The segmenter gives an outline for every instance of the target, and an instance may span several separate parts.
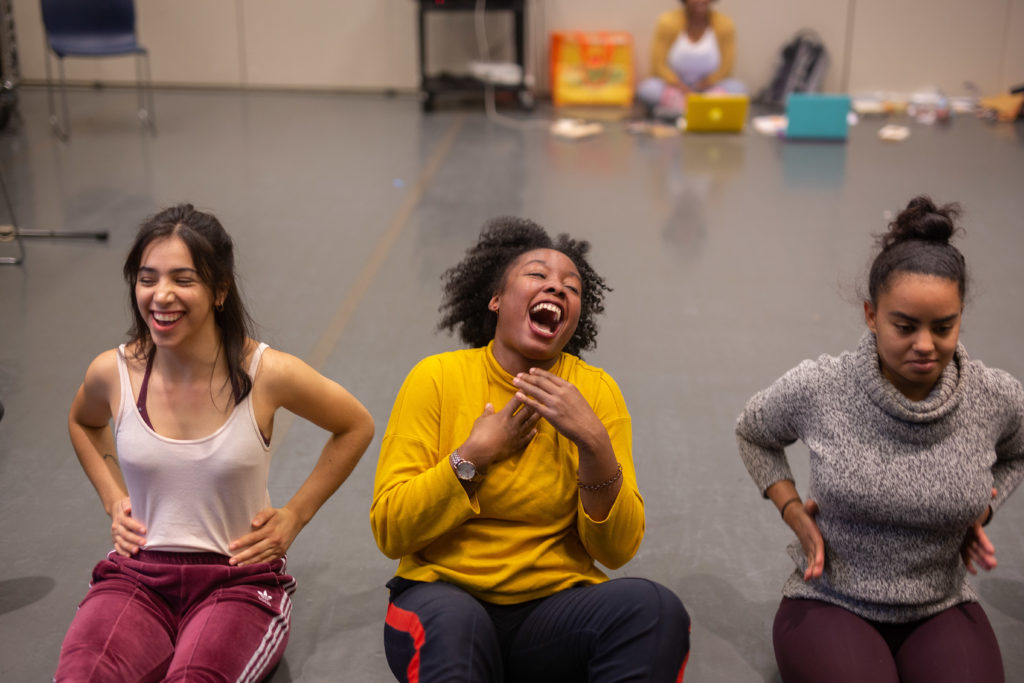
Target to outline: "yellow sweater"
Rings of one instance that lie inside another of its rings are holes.
[[[631,421],[621,393],[610,375],[564,352],[550,371],[578,387],[607,429],[616,456],[623,469],[623,484],[607,518],[599,523],[586,516],[577,491],[578,450],[575,444],[542,419],[537,425],[538,433],[523,452],[491,466],[472,497],[468,496],[449,464],[449,454],[465,441],[488,401],[499,411],[516,392],[511,376],[496,362],[490,346],[440,354],[426,358],[412,369],[397,396],[384,438],[377,469],[370,518],[377,545],[389,558],[401,558],[397,575],[414,581],[447,581],[488,602],[514,604],[550,595],[575,585],[595,584],[608,580],[594,560],[612,569],[623,565],[636,553],[644,532],[644,503],[638,491],[631,454]]]
[[[671,47],[678,37],[687,30],[687,22],[685,8],[681,7],[662,14],[658,19],[651,47],[651,74],[672,85],[679,85],[679,78],[668,64],[668,54]],[[735,25],[727,16],[717,11],[710,11],[709,24],[714,33],[720,51],[721,61],[718,69],[707,77],[707,85],[711,86],[729,76],[733,68],[736,54],[735,33]]]

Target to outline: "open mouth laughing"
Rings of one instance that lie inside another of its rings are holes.
[[[557,335],[564,316],[563,309],[557,304],[550,302],[542,302],[533,306],[529,312],[531,327],[538,334],[545,337],[551,338]]]
[[[169,312],[151,311],[151,317],[155,325],[159,328],[165,329],[171,327],[185,315],[184,312],[179,311],[173,312]]]

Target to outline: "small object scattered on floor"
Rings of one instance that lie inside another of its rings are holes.
[[[686,130],[686,121],[684,117],[680,117],[675,124],[661,122],[657,122],[652,125],[650,133],[652,137],[659,138],[676,137],[682,132]]]
[[[754,129],[763,135],[776,137],[781,136],[785,133],[788,123],[787,117],[783,115],[766,115],[764,116],[754,116],[751,122]]]
[[[590,122],[579,119],[562,118],[554,122],[550,128],[550,133],[556,136],[567,139],[578,139],[593,136],[602,133],[604,129],[602,124],[595,122]]]
[[[679,136],[681,129],[679,125],[661,121],[631,121],[626,124],[626,131],[631,134],[649,136],[655,138],[662,138],[675,137]],[[685,122],[681,128],[685,130]]]
[[[884,101],[879,99],[860,97],[854,97],[851,104],[853,111],[862,116],[879,115],[884,115],[892,112],[892,107]]]
[[[890,124],[881,128],[878,132],[878,136],[881,140],[886,141],[899,142],[905,140],[910,134],[910,129],[906,126]]]

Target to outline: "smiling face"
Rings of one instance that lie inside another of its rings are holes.
[[[179,236],[171,235],[153,240],[143,251],[135,288],[138,309],[148,328],[155,346],[172,346],[201,335],[216,333],[214,314],[215,297],[209,286],[201,279],[187,245]]]
[[[490,300],[489,307],[498,317],[494,340],[494,355],[503,368],[514,374],[531,366],[550,367],[572,337],[580,320],[582,280],[574,263],[567,255],[552,249],[536,249],[520,255],[506,270],[500,290]]]
[[[865,319],[870,330],[875,333],[882,373],[897,389],[911,400],[918,401],[926,398],[953,357],[957,345],[963,304],[956,281],[937,276],[912,273],[901,273],[894,276],[888,288],[877,296],[877,306],[865,301]]]

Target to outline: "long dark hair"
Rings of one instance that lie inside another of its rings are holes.
[[[528,219],[509,216],[493,218],[486,223],[476,244],[467,250],[465,259],[444,273],[443,301],[439,309],[443,316],[437,328],[458,333],[461,339],[471,347],[485,346],[494,338],[498,314],[488,309],[488,302],[502,287],[507,269],[521,254],[537,249],[553,249],[569,256],[579,272],[582,282],[580,318],[576,330],[564,350],[574,355],[596,346],[597,327],[595,318],[604,311],[604,295],[611,290],[587,261],[590,243],[572,239],[566,234],[560,234],[553,240],[541,226]]]
[[[957,283],[961,302],[965,300],[968,278],[964,256],[949,240],[961,230],[956,223],[961,211],[959,205],[954,203],[938,206],[926,195],[914,197],[890,224],[887,232],[876,237],[881,250],[872,263],[868,280],[870,302],[877,307],[877,297],[889,289],[893,276],[899,273],[914,273],[938,276]]]
[[[215,295],[224,294],[223,303],[215,308],[214,317],[227,363],[229,379],[236,404],[245,398],[252,387],[252,381],[244,367],[247,339],[252,336],[253,323],[246,310],[236,283],[232,240],[216,217],[211,214],[196,210],[191,204],[180,204],[162,211],[143,221],[122,270],[128,286],[133,323],[128,331],[130,343],[135,345],[137,356],[148,361],[154,357],[156,350],[146,321],[139,310],[135,290],[143,254],[148,245],[156,240],[173,236],[180,238],[189,250],[200,279]]]

